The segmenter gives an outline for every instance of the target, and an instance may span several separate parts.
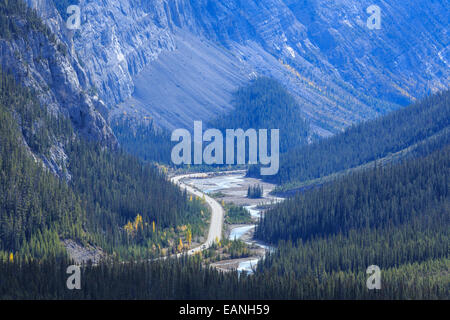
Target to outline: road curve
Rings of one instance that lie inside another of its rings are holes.
[[[224,216],[224,210],[220,204],[214,199],[210,197],[206,194],[188,185],[184,184],[181,180],[188,178],[203,178],[209,175],[206,173],[196,173],[192,174],[188,174],[176,176],[171,178],[171,181],[177,185],[183,190],[184,189],[189,193],[193,195],[204,199],[211,209],[211,219],[207,239],[204,243],[199,246],[188,251],[188,255],[192,255],[198,252],[208,248],[218,239],[220,240],[222,237],[222,232]],[[181,253],[176,256],[182,255]]]

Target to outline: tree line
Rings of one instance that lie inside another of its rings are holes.
[[[65,257],[59,239],[69,238],[82,243],[98,245],[111,254],[115,253],[123,258],[139,256],[155,256],[161,254],[162,247],[177,249],[171,238],[185,233],[178,227],[189,225],[194,236],[201,236],[206,227],[205,216],[207,210],[201,199],[192,198],[172,184],[163,172],[128,155],[121,150],[112,150],[77,137],[69,121],[61,115],[51,115],[39,103],[32,92],[16,83],[11,76],[1,71],[0,76],[0,171],[0,251],[24,255],[30,258],[42,258],[56,251]],[[63,146],[67,158],[65,162],[55,163],[61,167],[60,179],[42,166],[50,159],[53,145]],[[138,215],[143,218],[143,227],[140,236],[130,237],[124,227],[128,222],[135,220]]]
[[[441,143],[433,148],[430,152],[448,143],[448,130],[450,126],[450,91],[447,90],[425,98],[407,107],[392,112],[382,117],[352,126],[341,133],[329,138],[323,139],[310,145],[294,148],[280,157],[280,172],[274,176],[261,177],[268,181],[280,184],[300,182],[322,177],[376,160],[418,144],[446,130],[447,133],[440,137]],[[421,152],[427,152],[422,147]],[[255,169],[252,174],[258,173]]]

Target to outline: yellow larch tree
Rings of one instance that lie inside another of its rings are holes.
[[[134,226],[134,227],[136,231],[140,228],[141,229],[143,229],[143,219],[141,215],[139,214],[138,214],[135,219]]]
[[[189,247],[191,246],[192,238],[192,232],[190,226],[187,230],[187,234],[186,237]]]
[[[143,230],[143,219],[141,215],[139,213],[136,217],[134,222],[132,223],[129,221],[124,227],[124,228],[128,234],[129,235],[135,235],[135,234],[138,230],[139,229]]]
[[[133,226],[131,222],[129,221],[124,227],[124,228],[129,235],[133,234]]]

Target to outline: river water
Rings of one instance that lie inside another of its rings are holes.
[[[243,205],[250,213],[252,218],[255,223],[246,225],[237,226],[232,228],[228,237],[231,240],[241,239],[245,235],[253,233],[257,222],[261,218],[262,212],[257,206],[282,201],[282,198],[273,197],[268,194],[274,186],[252,178],[246,178],[244,174],[234,174],[212,176],[205,178],[199,178],[185,179],[185,183],[193,186],[207,194],[218,193],[222,193],[226,202],[232,202],[236,204]],[[260,182],[264,187],[264,197],[260,199],[248,199],[246,196],[248,185],[253,185]],[[240,272],[252,273],[254,268],[259,260],[263,258],[263,256],[257,258],[253,257],[248,259],[241,260],[237,269]],[[250,245],[256,245],[263,249],[267,252],[275,248],[268,246],[261,242],[256,240],[251,237],[246,237],[245,242]]]

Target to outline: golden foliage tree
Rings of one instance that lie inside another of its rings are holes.
[[[143,219],[141,215],[139,213],[136,217],[134,222],[133,223],[129,221],[124,227],[124,228],[128,235],[135,235],[138,230],[143,230]]]
[[[179,243],[177,248],[179,252],[182,252],[183,247],[183,243],[181,238],[179,238]]]
[[[187,234],[186,237],[189,247],[191,246],[192,238],[192,232],[190,226],[187,230]]]

